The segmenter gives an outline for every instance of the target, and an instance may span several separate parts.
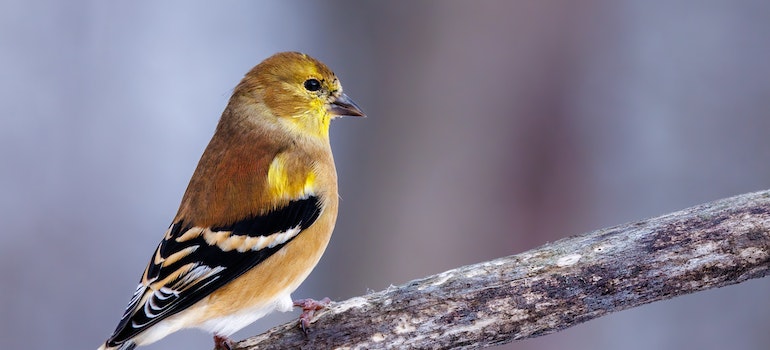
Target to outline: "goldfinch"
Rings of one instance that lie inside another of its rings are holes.
[[[337,176],[329,141],[330,120],[340,116],[365,116],[360,108],[345,94],[337,77],[326,65],[305,54],[286,52],[269,57],[249,71],[236,87],[209,143],[202,156],[183,197],[177,214],[154,253],[114,333],[99,349],[128,350],[154,342],[180,329],[195,327],[214,333],[215,347],[226,350],[233,344],[227,337],[274,310],[287,311],[293,309],[291,294],[309,274],[319,260],[328,243],[334,227],[338,210]]]

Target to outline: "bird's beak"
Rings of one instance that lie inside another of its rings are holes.
[[[364,117],[366,116],[358,105],[344,93],[343,93],[335,99],[330,105],[328,109],[331,114],[335,116],[351,116]]]

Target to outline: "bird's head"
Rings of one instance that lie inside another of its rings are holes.
[[[325,64],[305,54],[294,52],[282,52],[274,55],[266,59],[250,71],[236,88],[234,95],[245,95],[263,103],[270,115],[277,117],[282,123],[304,134],[314,134],[328,137],[329,121],[338,116],[365,116],[361,109],[344,93],[338,78]]]

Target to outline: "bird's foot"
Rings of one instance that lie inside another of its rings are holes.
[[[307,334],[307,329],[309,328],[311,319],[314,315],[315,311],[320,310],[328,306],[332,301],[327,297],[319,301],[310,298],[298,300],[293,302],[294,307],[301,307],[303,311],[299,318],[300,325],[302,329],[303,333]]]
[[[216,334],[214,336],[214,350],[234,350],[235,348],[235,342],[227,337]]]

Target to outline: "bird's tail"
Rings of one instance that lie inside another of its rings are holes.
[[[129,340],[123,343],[113,346],[108,345],[106,342],[99,347],[98,350],[132,350],[137,346],[134,342]]]

